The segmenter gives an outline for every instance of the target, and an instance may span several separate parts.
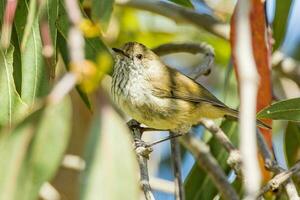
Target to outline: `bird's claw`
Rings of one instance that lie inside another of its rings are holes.
[[[134,139],[134,147],[137,154],[142,156],[148,159],[149,159],[149,155],[153,150],[153,149],[149,144],[145,142],[140,139],[136,139],[138,138]]]

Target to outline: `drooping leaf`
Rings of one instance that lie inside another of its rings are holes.
[[[37,198],[40,188],[45,181],[48,181],[52,178],[60,164],[64,152],[68,143],[68,139],[70,134],[71,110],[70,98],[65,98],[63,101],[55,105],[51,105],[40,109],[30,115],[12,130],[6,130],[0,133],[0,154],[1,158],[0,163],[0,175],[1,179],[0,186],[0,199],[14,199],[31,200]]]
[[[273,49],[276,50],[281,46],[284,40],[286,33],[288,25],[288,19],[290,12],[291,8],[292,0],[288,0],[282,1],[278,0],[276,1],[275,10],[275,14],[273,24],[273,37],[275,40],[275,44],[273,45]]]
[[[21,49],[22,71],[22,76],[21,97],[23,101],[30,105],[31,105],[35,102],[36,98],[44,96],[48,91],[48,75],[47,70],[45,66],[44,59],[42,53],[42,45],[39,28],[38,20],[37,16],[34,20],[32,25],[29,30],[30,34],[26,38],[26,42],[23,42],[23,49]],[[19,1],[15,18],[15,25],[19,41],[24,40],[24,27],[26,27],[26,17],[28,12],[29,12],[28,8],[27,1]]]
[[[214,198],[218,193],[218,191],[214,184],[211,180],[209,176],[203,170],[199,168],[195,163],[192,169],[186,179],[184,184],[186,197],[186,200],[209,200]],[[214,137],[207,143],[210,147],[211,153],[214,155],[222,169],[227,173],[230,171],[230,167],[227,164],[228,153],[224,149]],[[221,128],[227,135],[231,142],[236,145],[238,140],[237,127],[237,123],[227,120],[222,123]]]
[[[289,122],[285,131],[284,139],[285,151],[285,157],[287,161],[289,167],[292,167],[300,158],[300,124],[298,123],[293,122]]]
[[[99,22],[101,27],[101,28],[105,30],[107,28],[110,18],[113,8],[114,0],[92,0],[92,4],[91,9],[92,13],[92,17],[95,22]]]
[[[90,137],[85,156],[87,163],[87,167],[83,175],[82,184],[83,189],[81,194],[82,200],[91,200],[106,199],[115,200],[124,199],[139,200],[139,184],[137,175],[138,173],[138,169],[136,157],[132,147],[132,141],[127,128],[124,123],[113,109],[110,106],[106,105],[101,107],[101,116],[97,116],[94,120],[90,135]]]
[[[26,108],[26,104],[22,101],[16,89],[14,81],[13,72],[13,60],[14,48],[15,47],[11,46],[6,50],[0,49],[0,100],[1,104],[0,115],[0,127],[8,123],[8,124],[12,124],[15,120],[21,117],[21,115],[22,111]]]
[[[17,92],[20,94],[21,94],[22,75],[22,67],[21,69],[22,64],[21,57],[20,44],[19,39],[17,34],[16,29],[14,26],[12,30],[11,43],[14,47],[13,65],[13,74],[14,80],[16,87]]]
[[[35,21],[32,27],[31,33],[25,46],[24,50],[21,51],[22,57],[22,86],[21,97],[26,103],[31,104],[35,103],[36,98],[44,96],[48,91],[48,79],[47,70],[45,66],[44,59],[42,53],[42,44],[39,29],[38,20]]]
[[[257,116],[259,118],[268,118],[276,120],[285,120],[296,121],[300,121],[300,98],[292,98],[294,99],[289,99],[277,102],[259,112]]]
[[[191,0],[168,0],[172,2],[186,7],[193,8],[193,4],[189,1]]]

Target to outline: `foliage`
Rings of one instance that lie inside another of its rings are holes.
[[[147,8],[148,12],[142,12],[152,1],[141,0],[134,9],[122,6],[122,1],[106,0],[92,0],[70,1],[78,5],[78,10],[68,10],[66,1],[52,0],[39,1],[35,0],[2,0],[0,4],[0,107],[0,199],[9,200],[21,199],[28,200],[38,199],[46,185],[52,185],[62,197],[66,193],[66,199],[105,199],[109,200],[120,199],[140,200],[141,192],[137,174],[139,170],[135,154],[132,148],[132,139],[121,113],[113,104],[108,93],[109,89],[109,76],[112,72],[113,62],[110,47],[118,47],[129,41],[138,41],[152,48],[164,43],[191,41],[196,43],[205,42],[213,46],[216,54],[215,65],[210,75],[200,81],[216,92],[224,90],[232,103],[238,99],[234,94],[240,82],[232,80],[223,85],[224,68],[229,68],[227,78],[231,75],[230,66],[234,66],[237,79],[239,79],[235,54],[230,52],[236,48],[235,39],[235,24],[231,23],[231,36],[230,41],[208,32],[200,31],[197,23],[173,15],[166,15],[170,18],[156,16],[154,8]],[[279,95],[278,100],[272,103],[272,92],[282,89],[284,94],[299,94],[299,76],[296,69],[294,74],[276,70],[272,71],[270,60],[270,50],[263,4],[258,0],[252,0],[251,20],[253,53],[260,79],[257,101],[258,118],[271,125],[271,120],[287,120],[286,126],[282,125],[272,130],[261,130],[270,146],[272,145],[273,134],[284,133],[284,150],[280,158],[287,161],[287,166],[291,167],[300,159],[300,98],[289,98]],[[209,200],[218,196],[219,192],[207,174],[195,164],[192,168],[185,172],[187,176],[184,182],[187,200]],[[277,0],[273,25],[274,51],[281,50],[288,33],[289,18],[293,4],[291,0],[285,1]],[[199,66],[199,56],[187,57],[187,55],[175,54],[161,58],[166,62],[185,72],[190,68]],[[227,163],[228,154],[215,137],[206,141],[213,155],[224,172],[229,175],[232,170]],[[186,11],[193,11],[192,19],[201,15],[199,7],[206,5],[206,1],[184,0],[169,0],[171,4],[176,5]],[[234,145],[238,147],[238,124],[225,119],[220,126]],[[271,73],[275,73],[274,82],[283,82],[282,76],[298,87],[295,91],[283,85],[281,89],[271,81]],[[72,56],[78,52],[73,49],[72,44],[78,45],[81,37],[83,42],[83,58]],[[71,168],[72,163],[66,159],[71,153],[85,164]],[[235,190],[242,196],[242,181],[237,177],[232,184]],[[156,168],[161,168],[161,162],[154,156],[148,161]],[[76,29],[80,36],[73,42],[70,33]],[[214,13],[229,19],[232,13]],[[61,85],[72,76],[74,84]],[[292,54],[300,56],[299,45]],[[216,15],[206,15],[219,22]],[[280,62],[275,68],[280,68],[285,62]],[[65,184],[68,178],[74,185]],[[265,181],[272,175],[264,175]],[[231,22],[236,19],[234,13]],[[225,5],[227,0],[220,2]]]

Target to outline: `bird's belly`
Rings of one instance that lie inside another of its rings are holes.
[[[196,111],[193,106],[185,101],[174,100],[167,98],[159,98],[151,96],[146,98],[148,100],[142,101],[137,101],[137,99],[131,99],[125,98],[120,101],[121,107],[127,114],[141,123],[153,128],[167,130],[171,130],[177,132],[187,132],[194,123],[198,117]]]

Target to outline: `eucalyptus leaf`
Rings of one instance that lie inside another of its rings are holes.
[[[54,175],[60,164],[62,157],[67,146],[70,133],[71,111],[71,103],[69,98],[65,98],[62,102],[39,109],[27,117],[18,125],[13,129],[6,129],[0,133],[0,175],[1,179],[0,184],[0,199],[11,200],[15,199],[30,200],[37,199],[39,191],[43,183],[50,180]]]
[[[172,2],[186,7],[193,8],[193,4],[189,1],[191,0],[168,0]]]
[[[199,166],[195,163],[193,167],[189,173],[184,183],[185,190],[186,200],[210,200],[214,198],[218,194],[218,190],[206,172],[199,168]],[[213,136],[212,139],[207,143],[210,147],[211,152],[215,157],[222,168],[225,172],[229,174],[230,168],[227,164],[228,153],[224,149]],[[227,120],[222,123],[221,128],[227,135],[233,144],[237,144],[238,138],[237,127],[237,123]]]
[[[288,122],[287,128],[286,128],[284,137],[285,153],[285,157],[287,160],[288,166],[291,167],[300,159],[300,153],[299,155],[300,149],[300,124],[298,123],[292,122]]]
[[[276,120],[285,120],[296,121],[300,121],[300,98],[292,98],[294,99],[289,99],[277,102],[267,107],[260,111],[257,115],[258,118],[268,118]]]
[[[275,43],[273,46],[273,50],[275,50],[279,48],[282,44],[284,40],[286,33],[288,25],[288,20],[290,13],[291,8],[292,0],[286,0],[284,1],[278,0],[276,1],[275,10],[275,14],[273,24],[273,38],[275,39]]]
[[[19,1],[15,18],[15,25],[18,38],[21,44],[23,42],[23,47],[21,47],[22,73],[21,96],[22,100],[29,105],[33,105],[35,103],[36,99],[43,96],[47,93],[49,88],[48,75],[44,60],[42,53],[42,43],[40,35],[39,24],[38,25],[39,20],[37,16],[33,19],[33,23],[29,30],[30,31],[28,37],[24,36],[24,28],[27,24],[26,18],[29,12],[34,12],[29,10],[28,6],[27,1]],[[26,41],[21,41],[26,37]]]
[[[87,167],[82,178],[82,187],[81,200],[94,200],[103,199],[116,200],[123,199],[138,200],[140,188],[138,178],[138,169],[136,157],[132,147],[132,142],[128,129],[112,107],[106,105],[101,108],[101,116],[94,118],[94,120],[85,156],[87,163]]]
[[[22,113],[26,108],[26,104],[22,101],[16,89],[13,76],[13,60],[14,48],[15,47],[11,46],[6,50],[0,49],[0,100],[1,104],[0,115],[0,127],[6,124],[12,124],[15,120],[20,118]]]
[[[92,0],[92,8],[91,6],[92,16],[93,20],[98,21],[103,29],[105,30],[107,27],[108,26],[111,15],[113,8],[114,0]]]

